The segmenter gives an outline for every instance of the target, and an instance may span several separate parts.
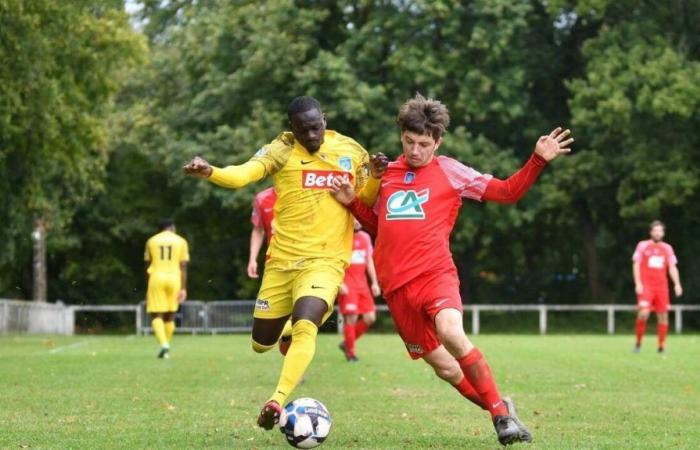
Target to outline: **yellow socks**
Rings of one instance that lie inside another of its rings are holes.
[[[275,392],[270,399],[282,405],[302,378],[304,373],[314,356],[316,347],[316,338],[318,331],[317,327],[312,321],[302,319],[293,324],[292,329],[292,342],[284,360],[283,366],[279,381]]]
[[[290,337],[292,334],[292,326],[291,317],[285,324],[281,334],[281,337]]]
[[[166,321],[164,322],[164,326],[167,342],[169,343],[172,339],[175,329],[175,322],[173,321]]]
[[[152,319],[152,326],[153,332],[161,347],[168,347],[168,341],[165,328],[164,321],[160,317]]]

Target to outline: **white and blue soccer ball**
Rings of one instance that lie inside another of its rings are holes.
[[[279,422],[281,432],[285,435],[287,442],[295,448],[309,449],[321,445],[327,437],[331,429],[332,421],[330,414],[324,405],[317,400],[310,398],[299,398],[289,403],[282,411]]]

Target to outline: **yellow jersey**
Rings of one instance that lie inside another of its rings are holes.
[[[180,263],[189,261],[189,256],[188,243],[184,238],[169,230],[165,230],[149,238],[146,244],[144,256],[144,260],[150,263],[147,271],[149,275],[155,273],[180,274]]]
[[[323,143],[316,153],[310,153],[295,140],[292,132],[284,132],[269,144],[261,148],[248,162],[241,166],[230,166],[224,169],[214,168],[209,180],[225,187],[238,187],[268,176],[272,176],[277,199],[274,207],[275,229],[267,254],[272,258],[294,262],[310,258],[329,258],[341,260],[347,265],[351,255],[353,236],[353,219],[351,213],[332,197],[329,190],[333,179],[337,177],[349,177],[354,183],[356,191],[360,192],[367,182],[369,174],[369,156],[366,150],[354,140],[334,131],[326,130]]]

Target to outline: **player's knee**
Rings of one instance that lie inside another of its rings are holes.
[[[254,340],[251,340],[251,345],[254,352],[259,353],[264,353],[274,348],[274,344],[270,345],[267,345],[259,343]]]
[[[363,315],[363,320],[366,324],[366,325],[370,326],[374,324],[376,320],[376,315],[374,314],[366,314],[368,315]]]
[[[446,381],[450,381],[450,382],[456,378],[461,374],[461,369],[456,363],[455,365],[445,366],[434,366],[433,368],[436,375],[440,378]]]

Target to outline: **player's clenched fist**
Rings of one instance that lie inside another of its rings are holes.
[[[212,172],[212,168],[210,164],[205,160],[198,156],[192,159],[189,163],[183,166],[183,170],[185,174],[190,175],[201,178],[208,178]]]
[[[380,153],[371,156],[370,161],[370,170],[372,177],[377,178],[381,178],[386,170],[389,160],[387,156],[380,152]]]
[[[560,127],[557,127],[548,135],[540,137],[536,144],[535,152],[548,162],[551,161],[562,154],[566,154],[571,152],[569,145],[575,142],[573,138],[566,138],[571,134],[569,129],[564,130]]]

